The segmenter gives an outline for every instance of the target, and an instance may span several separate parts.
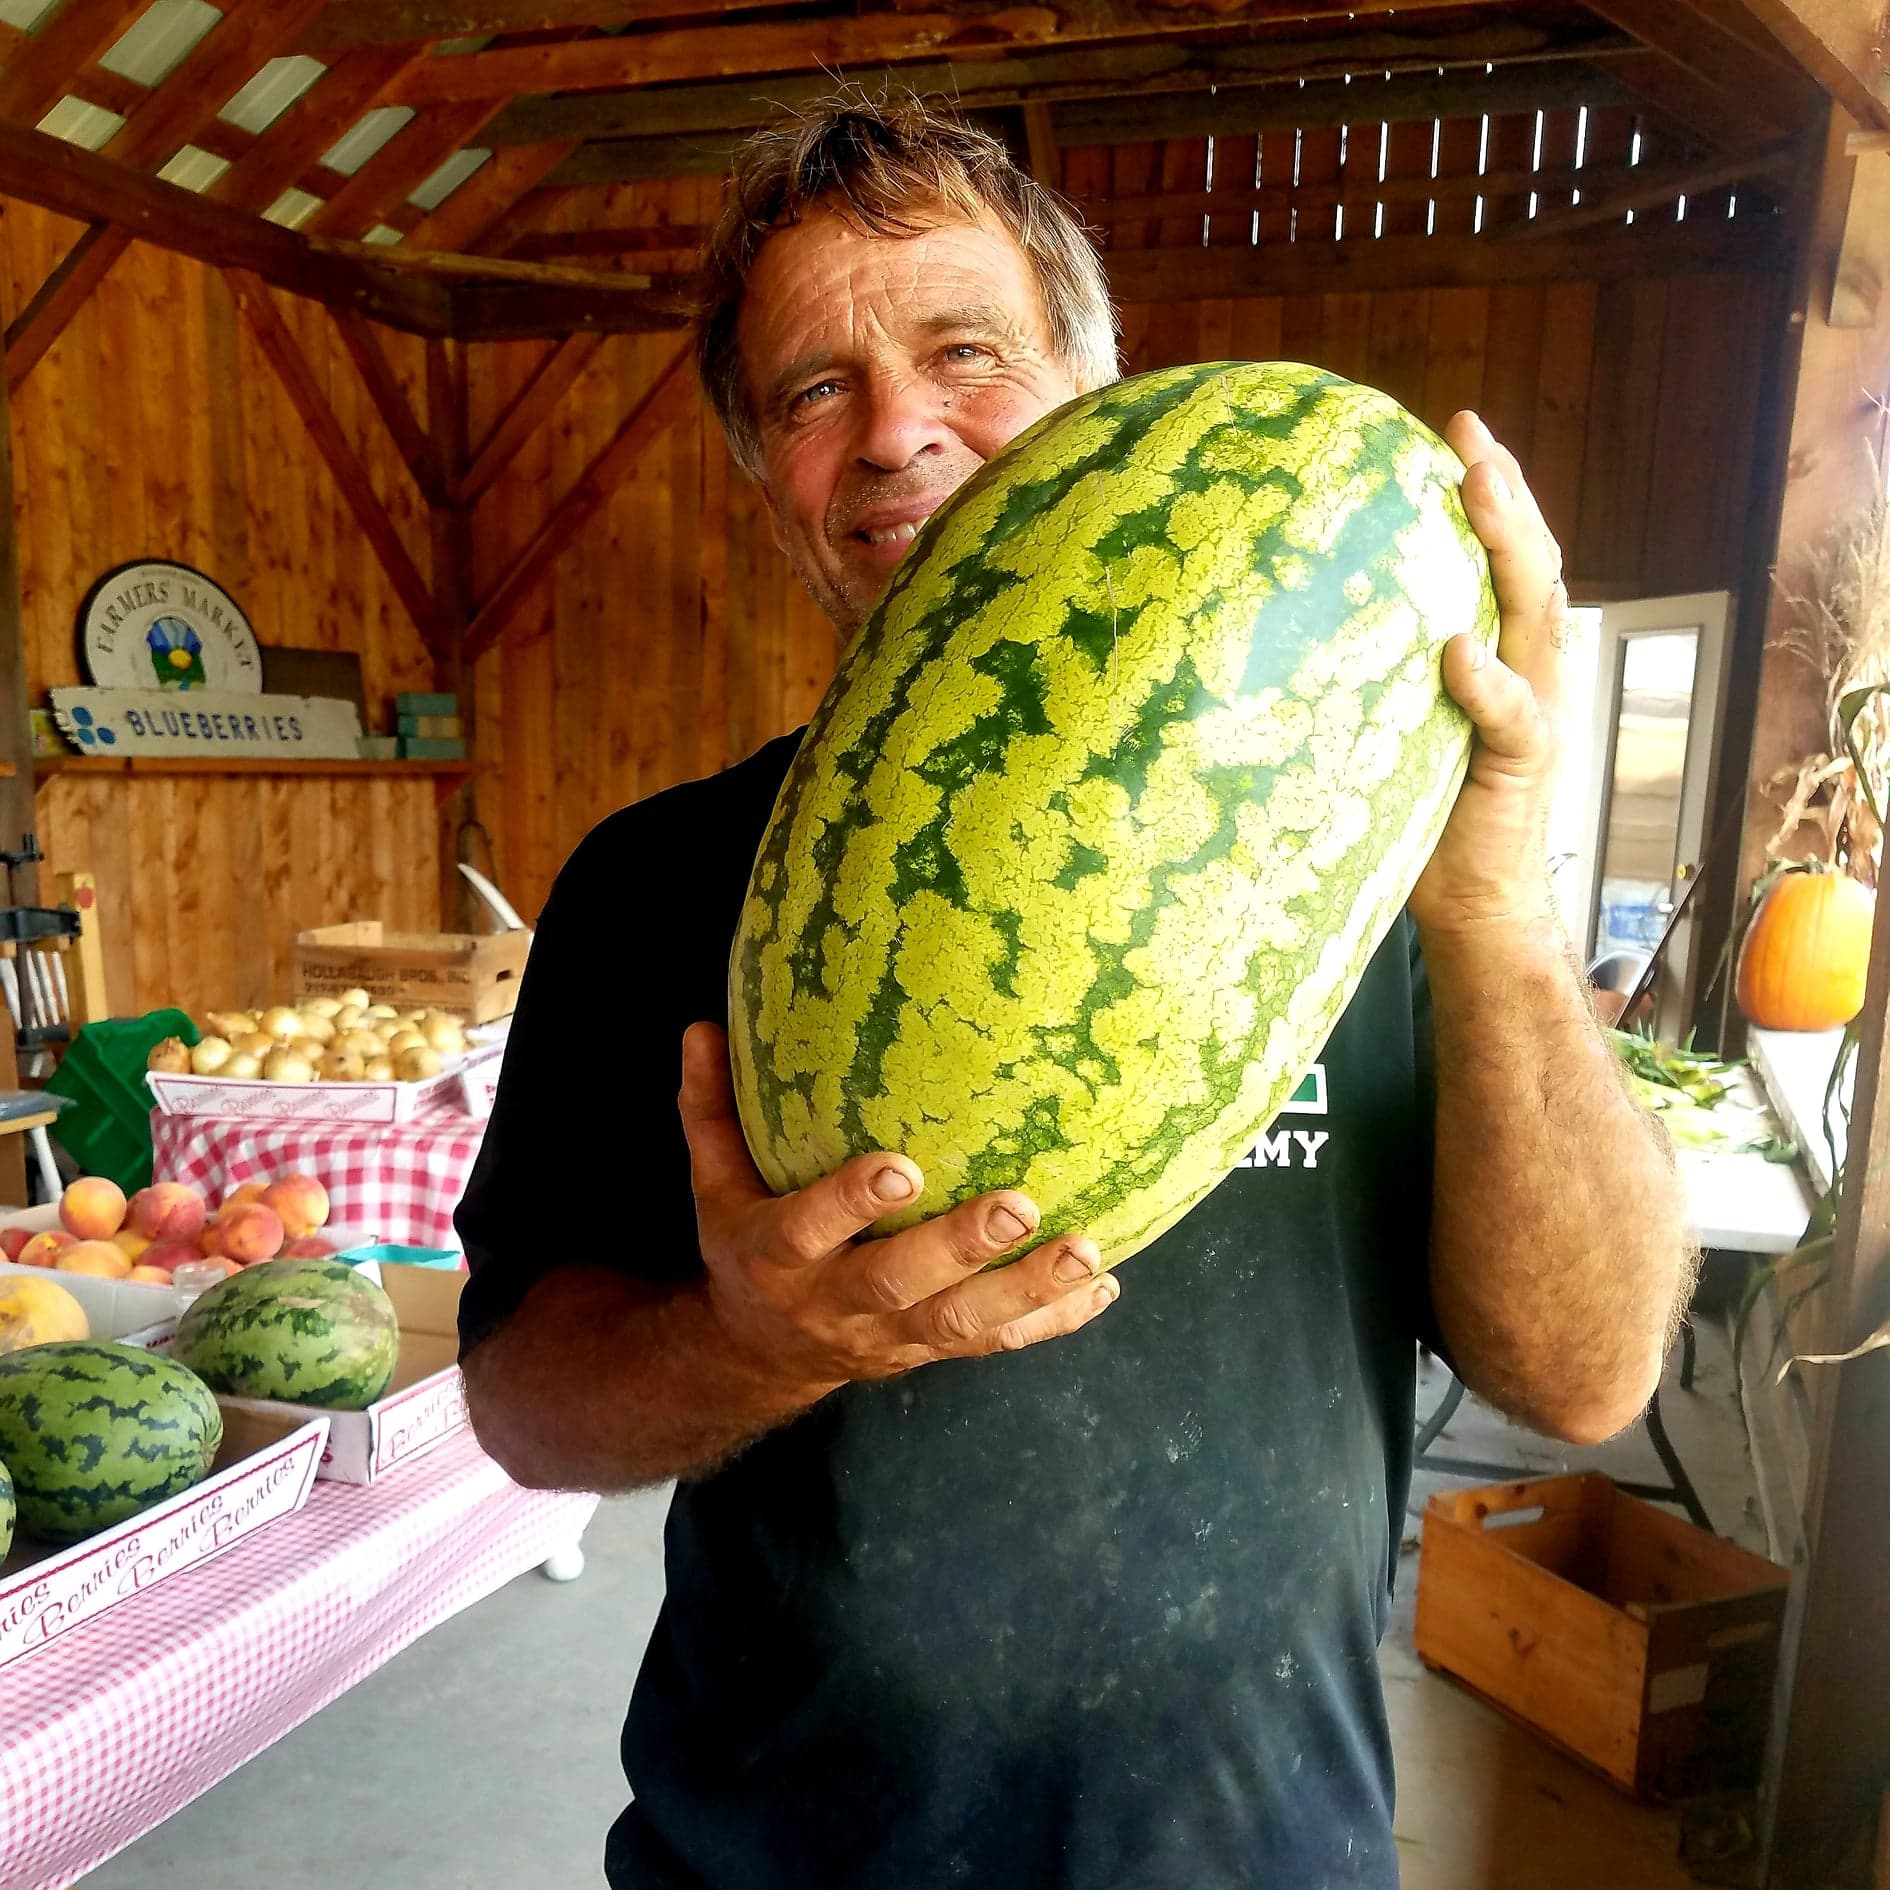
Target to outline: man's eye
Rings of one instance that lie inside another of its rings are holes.
[[[945,351],[948,358],[955,361],[979,360],[987,357],[989,351],[979,344],[964,343],[950,345]]]
[[[839,385],[836,381],[829,379],[805,388],[795,395],[791,405],[796,408],[802,408],[815,403],[837,391]]]

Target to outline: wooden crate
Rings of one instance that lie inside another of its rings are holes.
[[[449,1013],[477,1026],[512,1012],[532,936],[528,931],[512,930],[483,936],[386,931],[378,920],[315,928],[298,934],[295,949],[296,997],[334,996],[357,986],[371,991],[377,999],[405,1008],[425,1006]]]
[[[1617,1489],[1609,1478],[1589,1473],[1441,1493],[1426,1504],[1416,1612],[1416,1649],[1426,1664],[1455,1678],[1556,1746],[1595,1768],[1626,1793],[1657,1800],[1752,1784],[1761,1760],[1789,1578],[1786,1570]]]

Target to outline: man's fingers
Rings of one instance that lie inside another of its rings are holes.
[[[1470,635],[1461,635],[1446,646],[1443,673],[1447,689],[1473,721],[1484,752],[1510,772],[1524,773],[1544,763],[1552,732],[1531,685]]]
[[[750,1156],[736,1110],[725,1032],[710,1023],[695,1023],[684,1034],[679,1110],[690,1156],[692,1185],[700,1212],[718,1216],[772,1197]]]
[[[1120,1295],[1120,1286],[1113,1273],[1089,1285],[1067,1293],[1052,1302],[995,1329],[986,1351],[1016,1351],[1041,1341],[1070,1334],[1099,1317]]]
[[[853,1312],[875,1315],[895,1314],[930,1300],[1013,1249],[1039,1225],[1039,1212],[1026,1195],[1006,1190],[976,1198],[894,1236],[861,1243],[855,1251],[852,1275],[845,1295]]]
[[[916,1165],[899,1155],[873,1153],[854,1158],[830,1176],[770,1204],[761,1215],[764,1256],[787,1266],[808,1266],[820,1261],[875,1221],[909,1203],[922,1188],[922,1177]]]
[[[1500,650],[1505,662],[1528,679],[1547,708],[1560,695],[1560,661],[1570,633],[1568,599],[1562,579],[1562,554],[1512,456],[1496,442],[1477,415],[1466,412],[1455,415],[1446,430],[1450,444],[1468,464],[1462,490],[1467,515],[1485,546],[1501,617]]]

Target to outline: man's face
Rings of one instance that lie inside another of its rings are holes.
[[[767,239],[751,272],[738,326],[739,351],[763,452],[763,487],[778,541],[816,602],[849,635],[876,603],[918,527],[971,473],[1034,421],[1083,390],[1054,351],[1039,290],[1025,253],[994,220],[970,221],[941,210],[939,222],[903,238],[864,234],[820,210]]]

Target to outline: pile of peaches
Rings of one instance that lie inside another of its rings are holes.
[[[329,1220],[330,1200],[322,1184],[309,1174],[293,1173],[270,1182],[254,1181],[238,1186],[212,1212],[202,1195],[181,1183],[157,1182],[127,1197],[117,1184],[104,1177],[83,1177],[66,1188],[59,1207],[60,1228],[34,1234],[23,1228],[0,1229],[0,1254],[20,1264],[155,1284],[170,1284],[173,1270],[185,1262],[221,1262],[226,1277],[241,1267],[281,1257],[327,1257],[337,1249],[317,1232]]]

